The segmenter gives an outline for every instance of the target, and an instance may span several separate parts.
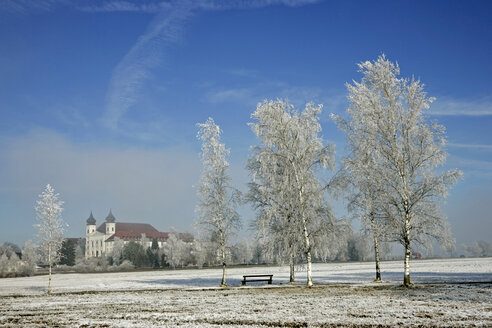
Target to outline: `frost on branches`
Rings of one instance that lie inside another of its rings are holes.
[[[58,199],[59,194],[55,194],[54,189],[48,184],[43,192],[39,195],[39,199],[35,207],[37,219],[39,223],[35,225],[38,229],[39,247],[39,251],[42,259],[49,267],[48,294],[51,294],[51,280],[52,266],[60,260],[60,251],[62,246],[63,240],[64,223],[61,216],[63,202]]]
[[[311,266],[314,244],[318,240],[322,240],[335,226],[333,215],[324,198],[325,189],[316,176],[319,169],[334,168],[334,146],[325,146],[320,136],[321,128],[319,121],[321,107],[308,103],[302,112],[295,111],[292,105],[281,100],[260,102],[251,117],[257,121],[249,124],[260,141],[260,145],[252,148],[253,154],[247,163],[253,179],[249,185],[250,190],[248,197],[258,209],[258,215],[255,224],[260,236],[269,248],[284,252],[284,256],[289,257],[291,272],[290,280],[293,281],[293,267],[295,258],[301,253],[305,256],[307,272],[307,285],[312,286],[312,277]]]
[[[198,224],[202,230],[206,231],[209,235],[210,239],[216,239],[218,246],[218,255],[223,268],[223,272],[221,285],[226,285],[226,273],[227,251],[230,238],[240,226],[240,221],[239,216],[235,209],[240,200],[239,192],[230,186],[230,177],[227,173],[228,164],[227,159],[229,151],[220,141],[221,130],[210,117],[206,122],[197,124],[199,128],[197,138],[202,141],[202,151],[201,158],[203,166],[201,179],[198,189],[199,203],[197,207],[197,211],[199,215]]]
[[[448,225],[440,210],[440,204],[447,194],[448,189],[462,176],[461,170],[453,170],[438,174],[434,170],[444,163],[447,155],[443,148],[445,144],[444,127],[437,124],[430,124],[425,121],[423,112],[429,108],[434,99],[427,96],[420,81],[414,79],[408,80],[399,77],[399,67],[386,59],[384,55],[374,62],[367,61],[359,64],[359,70],[363,75],[362,81],[348,84],[350,106],[347,111],[349,115],[348,121],[335,117],[341,128],[346,132],[353,155],[350,161],[359,161],[350,166],[360,189],[364,192],[374,192],[380,196],[366,198],[376,203],[383,214],[385,228],[394,240],[402,244],[405,250],[404,271],[404,285],[410,285],[409,263],[412,245],[419,244],[426,247],[432,239],[436,239],[445,246],[452,244]],[[360,178],[364,174],[370,174],[369,185],[374,184],[368,189]],[[366,204],[366,215],[371,212],[370,204]],[[370,166],[367,171],[365,166]]]

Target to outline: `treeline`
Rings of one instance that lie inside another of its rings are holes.
[[[4,278],[7,277],[32,276],[35,272],[37,259],[36,250],[31,241],[27,241],[24,246],[23,251],[15,244],[7,242],[0,246],[0,277]]]
[[[168,240],[164,247],[159,248],[156,239],[152,240],[152,246],[146,248],[142,245],[147,245],[147,239],[140,242],[132,241],[124,244],[122,240],[115,240],[116,247],[109,256],[85,259],[85,243],[83,239],[64,239],[61,247],[59,260],[54,267],[54,272],[88,272],[121,271],[132,270],[137,268],[160,269],[168,269],[192,267],[199,268],[220,266],[220,257],[216,250],[217,246],[217,241],[203,241],[185,242],[178,238],[178,233],[171,232]],[[7,242],[0,246],[0,278],[8,277],[31,276],[35,274],[36,268],[45,266],[41,256],[37,253],[35,245],[28,241],[22,250],[18,245]],[[250,241],[246,238],[227,248],[226,255],[228,263],[234,265],[248,265],[285,264],[283,257],[268,251],[263,245],[256,241]],[[369,236],[355,232],[348,237],[345,243],[328,258],[314,257],[314,262],[339,261],[369,261],[373,256],[371,249]],[[302,266],[302,258],[294,264]]]

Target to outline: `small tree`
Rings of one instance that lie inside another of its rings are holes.
[[[157,251],[159,248],[159,246],[157,238],[153,238],[152,241],[151,248],[153,251]]]
[[[75,264],[75,248],[74,244],[71,240],[67,239],[63,239],[62,246],[60,252],[60,260],[58,264],[70,266],[74,266]]]
[[[197,124],[199,130],[197,138],[202,140],[202,156],[203,169],[198,194],[200,200],[197,209],[199,216],[197,223],[205,233],[216,235],[219,247],[218,249],[223,269],[221,283],[222,287],[226,285],[226,274],[227,250],[231,236],[238,229],[240,225],[239,215],[235,209],[240,197],[239,192],[230,186],[230,178],[226,171],[229,165],[227,158],[229,154],[229,150],[220,141],[221,130],[215,123],[211,117],[204,124]]]
[[[159,260],[159,246],[157,238],[153,238],[152,241],[151,247],[147,250],[147,255],[151,264],[152,268],[157,269],[160,267]],[[149,251],[150,249],[150,253]]]
[[[36,267],[36,255],[35,248],[33,244],[30,240],[26,241],[26,242],[22,251],[22,260],[25,264],[24,272],[22,272],[26,275],[31,276],[35,273]]]
[[[48,288],[47,293],[51,295],[51,284],[52,266],[60,260],[60,250],[62,246],[63,240],[64,223],[61,216],[63,210],[62,206],[63,202],[57,198],[60,196],[54,190],[49,183],[43,192],[39,195],[39,199],[35,208],[39,223],[35,225],[38,229],[39,247],[39,251],[43,261],[49,266],[49,271]]]
[[[112,251],[110,257],[111,255],[113,265],[120,265],[122,261],[123,250],[125,245],[125,241],[117,237],[114,237],[114,239]]]
[[[177,267],[181,267],[188,263],[189,263],[191,250],[185,242],[180,238],[180,234],[173,229],[169,234],[167,241],[164,247],[164,251],[166,255],[167,261],[173,268]]]
[[[128,242],[130,243],[125,244],[123,249],[122,256],[123,254],[123,259],[132,262],[132,264],[136,267],[143,267],[147,265],[147,259],[145,250],[141,243],[133,241]]]

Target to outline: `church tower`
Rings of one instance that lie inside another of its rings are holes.
[[[93,218],[92,210],[89,217],[86,221],[87,224],[86,229],[86,235],[93,233],[96,231],[96,221],[94,217]]]
[[[115,232],[115,220],[116,220],[112,213],[111,208],[110,211],[108,215],[105,220],[106,220],[106,225],[105,223],[106,228],[106,232],[105,230],[106,235],[113,235]]]
[[[93,254],[94,242],[91,237],[96,231],[96,221],[91,211],[89,218],[86,221],[86,252],[86,257],[92,256],[90,255]]]

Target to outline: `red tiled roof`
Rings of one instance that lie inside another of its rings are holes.
[[[153,227],[153,226],[149,224],[133,223],[122,223],[119,222],[115,223],[115,230],[118,231],[134,233],[138,233],[140,235],[143,233],[147,234],[158,232],[158,230]],[[106,223],[102,223],[97,229],[97,231],[104,233],[106,233]]]
[[[109,237],[106,241],[113,241],[116,236],[120,239],[125,240],[140,240],[142,236],[142,233],[125,231],[118,231],[117,229],[116,233]],[[145,233],[146,238],[150,239],[151,240],[155,238],[159,240],[160,241],[164,241],[168,239],[168,237],[169,233],[165,232],[161,232],[155,231],[156,232]]]
[[[155,238],[159,241],[166,241],[169,236],[169,232],[160,232],[151,225],[150,224],[132,223],[124,223],[118,222],[114,224],[116,232],[105,241],[113,241],[115,237],[127,241],[132,240],[139,241],[144,233],[149,240],[151,240]],[[179,233],[179,238],[186,242],[192,242],[194,239],[193,235],[189,233]],[[106,223],[102,223],[96,230],[102,233],[106,233]]]

